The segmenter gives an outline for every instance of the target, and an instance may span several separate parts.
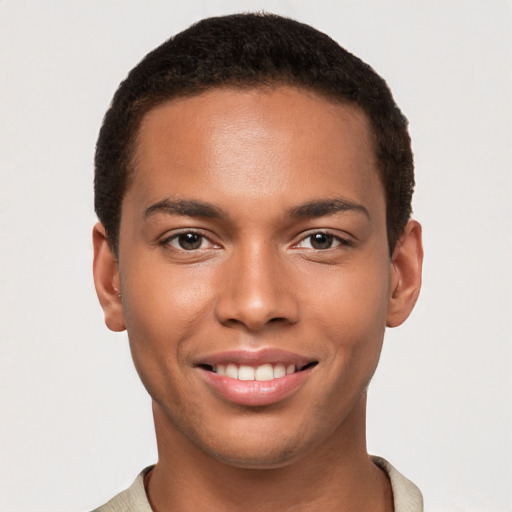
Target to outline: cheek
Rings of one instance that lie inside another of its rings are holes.
[[[312,310],[313,314],[311,320],[317,323],[330,341],[331,357],[338,362],[336,372],[333,378],[343,380],[350,375],[358,375],[357,381],[369,380],[373,374],[379,359],[385,329],[389,292],[389,269],[387,264],[379,264],[374,261],[374,265],[368,264],[346,268],[334,269],[328,285]]]
[[[328,269],[328,273],[320,280],[323,284],[322,293],[310,294],[310,300],[315,300],[317,313],[323,317],[326,323],[331,323],[333,328],[341,334],[348,331],[342,327],[344,326],[351,331],[358,331],[362,333],[368,328],[378,327],[381,331],[385,325],[389,294],[389,265],[371,255],[365,260],[351,266]]]
[[[187,352],[187,341],[194,337],[195,333],[200,330],[210,314],[209,310],[212,290],[206,283],[198,287],[196,282],[209,283],[208,279],[204,275],[204,270],[200,268],[175,271],[169,264],[150,262],[143,267],[126,274],[121,273],[122,279],[121,286],[123,297],[123,312],[133,358],[138,372],[147,388],[149,379],[155,382],[158,378],[171,379],[169,368],[184,364]],[[126,265],[127,269],[134,266]]]
[[[169,404],[174,411],[189,407],[194,400],[194,391],[186,393],[183,384],[183,372],[187,372],[190,364],[188,343],[201,328],[205,318],[205,309],[210,301],[208,288],[195,286],[191,276],[184,276],[180,273],[171,274],[169,265],[147,264],[145,269],[124,276],[122,285],[123,295],[123,310],[133,362],[143,384],[150,395],[156,402]]]
[[[141,329],[154,334],[156,343],[162,337],[168,339],[171,334],[173,338],[179,337],[182,329],[193,329],[195,323],[203,317],[204,310],[211,301],[212,288],[209,284],[211,280],[204,268],[196,267],[182,268],[156,262],[150,262],[144,267],[126,275],[122,274],[123,308],[125,319],[129,332],[137,332]]]

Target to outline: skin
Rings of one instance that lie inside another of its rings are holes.
[[[357,107],[335,103],[309,92],[288,87],[244,89],[215,89],[194,97],[170,101],[148,112],[140,127],[135,161],[136,173],[123,201],[118,258],[111,252],[101,223],[94,228],[95,283],[108,328],[117,331],[127,329],[136,368],[153,401],[159,460],[145,484],[154,510],[296,510],[393,510],[389,481],[367,456],[365,437],[366,390],[379,360],[385,327],[402,324],[412,310],[420,289],[422,254],[420,225],[410,220],[391,258],[388,251],[384,191],[377,172],[367,118]],[[293,394],[271,405],[255,406],[236,404],[215,393],[198,363],[221,351],[283,349],[316,363]],[[215,217],[211,211],[176,212],[176,200],[206,203],[215,209]],[[197,234],[198,248],[180,245],[190,231]],[[343,209],[324,208],[332,200]],[[304,207],[318,201],[324,209]]]

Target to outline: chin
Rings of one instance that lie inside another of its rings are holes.
[[[296,445],[292,447],[274,446],[273,447],[265,446],[255,447],[244,445],[236,447],[229,447],[232,449],[212,450],[204,450],[210,452],[210,456],[222,463],[236,468],[256,470],[275,469],[285,467],[291,464],[300,457],[300,455]]]
[[[291,417],[281,418],[260,410],[259,414],[249,413],[240,418],[227,418],[217,425],[217,429],[206,431],[197,431],[196,444],[200,449],[214,459],[225,464],[238,468],[255,469],[270,469],[284,467],[294,463],[318,444],[319,428],[306,428],[303,423],[294,422]]]

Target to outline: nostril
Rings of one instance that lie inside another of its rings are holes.
[[[274,317],[269,320],[269,323],[274,323],[286,321],[286,318],[282,317]]]

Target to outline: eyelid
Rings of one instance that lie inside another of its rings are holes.
[[[292,245],[292,248],[297,248],[301,249],[304,248],[309,249],[320,252],[327,251],[331,249],[335,249],[338,247],[350,247],[354,245],[353,241],[348,235],[344,236],[340,235],[339,232],[333,232],[333,230],[324,228],[325,229],[319,228],[313,229],[301,234],[299,240]],[[309,238],[318,233],[324,234],[329,236],[336,240],[336,244],[326,249],[319,249],[303,247],[300,244]]]
[[[221,248],[220,244],[214,241],[212,234],[208,233],[203,230],[195,228],[180,228],[167,233],[158,241],[158,245],[167,246],[178,251],[187,252],[191,252],[199,250],[205,250],[205,248],[201,249],[195,249],[187,250],[180,247],[174,246],[169,243],[173,241],[177,240],[179,236],[189,233],[192,233],[197,235],[208,241],[211,246],[206,249],[215,248]]]

